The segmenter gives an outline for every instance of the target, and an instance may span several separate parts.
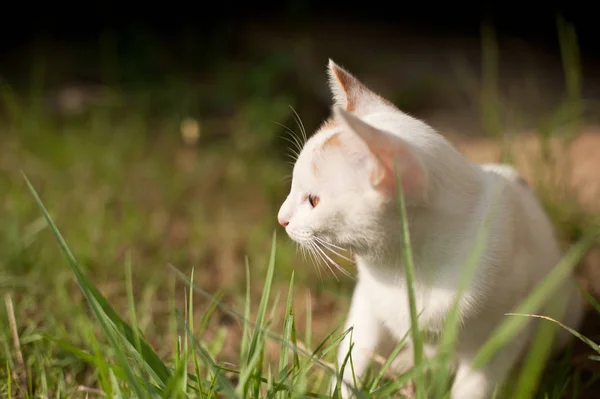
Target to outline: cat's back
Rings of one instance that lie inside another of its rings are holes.
[[[505,179],[511,183],[520,185],[524,187],[528,187],[528,184],[515,168],[507,164],[493,163],[487,163],[479,165],[486,173],[496,175],[501,178]]]
[[[554,227],[548,215],[533,190],[526,181],[515,168],[506,164],[489,163],[480,165],[484,172],[488,176],[488,180],[494,183],[489,186],[495,186],[495,183],[504,183],[504,187],[503,191],[506,204],[506,210],[515,224],[515,236],[529,235],[531,238],[538,237],[545,247],[553,247],[558,245],[555,235]],[[524,234],[517,234],[520,232]]]
[[[505,274],[504,287],[519,287],[515,296],[518,303],[555,267],[562,257],[563,253],[551,220],[533,190],[522,177],[517,170],[508,165],[500,164],[485,164],[480,165],[489,178],[506,182],[505,198],[509,204],[504,218],[509,218],[513,233],[513,246],[511,265]],[[577,327],[581,320],[583,312],[582,302],[572,276],[567,276],[554,296],[567,302],[562,321],[573,328]],[[566,330],[560,330],[557,335],[556,348],[560,348],[571,338]]]
[[[513,272],[529,281],[533,285],[546,274],[559,260],[561,256],[561,251],[552,222],[532,189],[516,169],[509,165],[489,163],[480,165],[490,182],[499,182],[504,183],[503,194],[503,206],[501,218],[509,223],[512,234],[512,256]],[[496,186],[493,183],[489,186]]]

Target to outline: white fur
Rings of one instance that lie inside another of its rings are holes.
[[[471,363],[479,348],[498,324],[560,260],[561,252],[550,222],[533,194],[514,169],[506,165],[476,165],[469,162],[442,137],[426,124],[409,116],[382,100],[340,67],[330,62],[330,83],[338,106],[348,107],[344,93],[360,93],[360,105],[353,110],[354,119],[337,106],[335,112],[338,125],[318,131],[306,143],[295,164],[290,192],[277,215],[292,240],[308,247],[318,239],[332,246],[351,250],[355,255],[358,279],[345,328],[354,327],[352,361],[357,378],[361,376],[370,362],[372,353],[384,346],[392,346],[409,331],[410,323],[406,282],[401,259],[400,217],[396,197],[375,187],[371,178],[373,169],[379,167],[377,152],[368,146],[364,129],[372,129],[382,135],[391,134],[424,174],[422,181],[423,196],[413,188],[405,192],[416,275],[417,312],[421,312],[420,327],[431,332],[439,332],[452,303],[459,282],[485,216],[491,211],[488,243],[471,283],[460,303],[461,328],[457,348],[455,381],[451,389],[453,399],[483,399],[489,397],[495,385],[503,380],[523,354],[535,325],[532,321],[481,370],[472,369]],[[563,322],[572,327],[577,327],[583,311],[573,281],[569,279],[563,283],[560,294],[568,304]],[[340,365],[347,356],[349,337],[340,344],[338,359]],[[334,134],[338,134],[344,146],[322,146]],[[405,354],[397,359],[405,369],[411,366],[411,357]],[[313,209],[307,199],[308,194],[320,196],[319,204]],[[333,72],[344,74],[352,87],[344,87]],[[503,183],[496,209],[491,209],[499,183]],[[566,342],[567,336],[559,330],[558,348]],[[351,372],[348,366],[343,379],[351,383]],[[434,355],[434,347],[427,345],[427,356]],[[351,392],[344,387],[343,395],[348,398]]]

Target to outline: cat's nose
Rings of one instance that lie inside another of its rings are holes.
[[[284,228],[288,226],[289,225],[289,221],[284,219],[280,217],[278,217],[278,220],[279,224],[283,226]]]
[[[288,205],[289,195],[281,206],[278,212],[277,217],[279,224],[283,226],[284,228],[288,226],[291,215],[289,209],[289,203]]]

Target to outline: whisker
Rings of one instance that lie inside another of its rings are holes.
[[[295,148],[289,150],[293,150],[296,154],[297,152],[298,154],[301,149],[300,144],[295,140],[288,138],[290,137],[285,136],[281,136],[282,139],[285,140],[294,146]]]
[[[292,159],[292,160],[296,161],[299,156],[299,154],[297,151],[290,147],[289,148],[288,146],[286,155]]]
[[[300,154],[300,152],[291,147],[287,147],[287,151],[286,155],[295,162],[298,158]]]
[[[348,249],[336,245],[321,238],[315,236],[314,238],[321,242],[322,243],[339,250],[346,251],[348,251]]]
[[[315,245],[317,249],[329,262],[337,268],[337,269],[348,277],[352,278],[351,274],[346,270],[343,268],[329,257],[321,247],[317,245]]]
[[[289,153],[285,155],[289,156],[287,157],[290,159],[295,163],[297,160],[298,155],[294,153],[292,154]]]
[[[300,251],[304,262],[306,262],[306,259],[304,249],[299,243],[295,242],[296,246],[296,252]]]
[[[329,243],[324,240],[317,237],[314,238],[329,251],[343,259],[344,259],[352,263],[356,262],[352,259],[346,256],[341,254],[334,249],[335,248],[339,249],[343,251],[347,251],[346,249],[336,246],[333,244]]]
[[[297,253],[299,249],[301,254],[301,255],[303,259],[304,263],[308,263],[308,261],[306,257],[306,254],[304,246],[299,244],[298,242],[295,242],[296,246],[296,251]]]
[[[285,135],[281,137],[294,145],[298,151],[302,151],[301,150],[303,146],[302,139],[298,137],[297,136],[297,135],[293,130],[286,126],[278,122],[274,122],[278,125],[285,129],[286,133],[287,131],[291,137],[291,139]]]
[[[287,126],[279,122],[274,121],[274,123],[286,130],[292,136],[295,138],[297,138],[297,136],[294,130],[293,130]]]
[[[300,129],[302,136],[304,140],[304,144],[305,142],[306,144],[307,138],[306,130],[301,119],[299,115],[294,108],[290,105],[290,107],[294,113],[296,122]]]
[[[311,258],[312,262],[311,262],[313,266],[317,272],[321,281],[323,281],[323,277],[321,271],[322,266],[318,261],[316,256],[313,251],[310,247],[302,246],[303,250],[305,250],[309,257]]]
[[[294,174],[290,173],[286,175],[281,178],[282,181],[287,182],[291,181],[293,176],[293,175]]]
[[[287,148],[288,154],[292,154],[294,159],[297,159],[299,155],[299,152],[295,149],[291,147],[288,146]]]
[[[304,262],[307,263],[308,259],[307,261],[306,254],[306,250],[303,245],[296,243],[297,248],[299,248]]]
[[[353,264],[355,264],[355,262],[353,259],[341,254],[335,250],[326,246],[325,244],[321,243],[320,243],[324,248],[325,249],[329,251],[335,255]]]
[[[313,248],[311,243],[309,242],[305,247],[309,256],[310,256],[314,264],[321,270],[323,269],[323,265],[321,259],[317,256],[316,252]]]
[[[301,151],[304,145],[301,138],[294,132],[290,131],[290,135],[294,141],[298,152],[302,152]]]
[[[310,242],[311,246],[315,251],[315,253],[322,261],[325,264],[337,281],[339,281],[339,279],[337,275],[330,265],[327,261],[326,259],[327,255],[324,254],[322,250],[317,244],[316,242],[312,241]]]

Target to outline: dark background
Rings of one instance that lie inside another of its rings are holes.
[[[314,20],[323,19],[364,22],[401,31],[414,30],[443,35],[450,34],[479,35],[482,21],[491,22],[499,36],[516,36],[552,51],[558,51],[556,43],[556,19],[559,14],[576,26],[584,58],[599,58],[600,46],[597,40],[597,17],[589,2],[543,2],[505,1],[488,4],[480,2],[470,3],[417,1],[410,4],[402,2],[380,2],[316,1],[296,0],[288,2],[235,2],[227,1],[205,2],[127,2],[43,3],[16,2],[4,3],[1,10],[5,17],[0,29],[2,36],[0,57],[6,61],[25,45],[41,39],[77,43],[96,41],[102,32],[109,31],[116,33],[125,40],[140,28],[154,33],[166,40],[176,40],[181,33],[196,35],[200,45],[209,42],[212,35],[227,33],[232,39],[245,33],[245,23],[251,21],[266,24],[282,24],[289,28],[309,30]]]
[[[76,83],[88,91],[95,85],[104,85],[129,93],[141,90],[159,109],[175,102],[156,90],[173,90],[174,84],[189,89],[187,93],[175,93],[172,97],[195,96],[184,112],[215,116],[229,114],[233,105],[246,101],[245,96],[273,103],[276,93],[283,93],[297,99],[296,108],[311,127],[327,116],[330,104],[323,73],[328,57],[365,79],[372,88],[387,96],[405,110],[430,121],[437,128],[479,133],[477,116],[480,99],[474,100],[465,78],[456,74],[456,59],[480,82],[493,81],[484,71],[485,58],[495,51],[498,55],[489,62],[495,66],[499,90],[505,101],[529,117],[553,112],[568,90],[564,75],[567,69],[581,75],[579,92],[592,104],[589,113],[600,99],[600,81],[596,72],[600,66],[600,46],[593,7],[582,2],[528,2],[508,1],[489,3],[425,2],[361,2],[292,0],[285,2],[124,2],[60,3],[36,4],[24,2],[5,3],[1,13],[9,17],[0,26],[0,82],[8,83],[17,93],[25,93],[37,84],[41,91],[52,94]],[[574,28],[577,43],[567,46],[576,56],[576,65],[565,65],[565,56],[561,52],[559,33],[561,20]],[[485,43],[482,28],[493,28],[495,44]]]

